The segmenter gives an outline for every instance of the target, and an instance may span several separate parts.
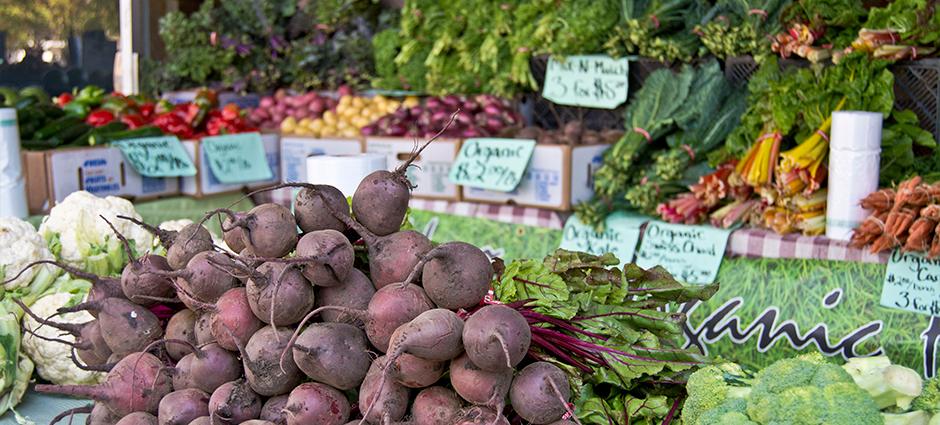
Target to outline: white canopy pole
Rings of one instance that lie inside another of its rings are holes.
[[[133,50],[133,0],[120,0],[119,6],[120,24],[120,37],[119,41],[120,49],[121,91],[125,94],[138,94],[137,54]]]

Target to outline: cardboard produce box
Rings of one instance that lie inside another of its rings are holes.
[[[180,178],[180,193],[198,198],[206,196],[227,193],[239,192],[247,188],[251,189],[269,186],[276,184],[280,181],[280,152],[279,135],[275,133],[261,134],[262,143],[267,161],[272,173],[272,178],[267,180],[249,183],[227,184],[221,183],[212,173],[210,169],[199,140],[189,140],[181,142],[184,148],[193,160],[198,173],[194,176]]]
[[[467,201],[527,206],[565,211],[569,211],[574,204],[589,199],[593,196],[593,173],[601,166],[603,154],[611,145],[589,145],[583,146],[549,145],[542,144],[535,147],[530,163],[518,187],[511,192],[501,192],[463,186],[463,200]]]
[[[281,147],[280,174],[282,182],[307,182],[307,157],[317,155],[355,155],[363,152],[362,139],[338,138],[318,138],[306,136],[283,135],[281,139]]]
[[[61,201],[72,192],[84,190],[101,197],[108,196],[120,196],[137,200],[150,199],[178,194],[180,189],[179,178],[175,177],[152,178],[141,175],[126,161],[120,149],[111,147],[95,146],[93,147],[67,148],[43,151],[24,151],[22,155],[24,172],[26,178],[28,202],[30,213],[37,214],[46,212],[57,202]]]
[[[427,146],[413,163],[414,167],[408,169],[407,176],[415,187],[411,194],[416,198],[460,201],[460,186],[451,182],[448,176],[460,149],[461,143],[460,139],[438,139]],[[365,143],[365,153],[384,154],[388,156],[387,162],[389,170],[394,170],[409,159],[416,148],[415,138],[381,137],[368,137]],[[418,143],[425,143],[420,139]]]

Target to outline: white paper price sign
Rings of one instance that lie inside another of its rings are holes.
[[[542,96],[557,104],[605,109],[613,109],[625,102],[628,96],[628,77],[629,63],[627,58],[615,59],[605,55],[582,55],[578,56],[569,56],[562,60],[549,59],[545,75],[545,80]]]
[[[603,232],[598,232],[593,228],[582,223],[576,215],[572,215],[565,223],[560,248],[572,251],[578,251],[598,255],[602,255],[609,252],[614,254],[620,261],[620,266],[632,262],[641,231],[640,230],[641,225],[650,219],[649,217],[617,212],[606,218]]]

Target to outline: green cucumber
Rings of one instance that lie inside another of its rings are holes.
[[[83,123],[82,119],[74,116],[64,116],[53,121],[45,125],[34,134],[34,138],[41,140],[44,139],[50,138],[67,129]]]
[[[57,142],[57,146],[62,145],[66,145],[78,139],[86,133],[93,129],[91,126],[82,122],[76,125],[67,128],[50,138],[50,141]]]
[[[97,135],[92,135],[92,139],[90,140],[90,144],[97,145],[128,139],[148,137],[155,137],[162,136],[163,132],[158,128],[154,126],[144,126],[136,129]]]

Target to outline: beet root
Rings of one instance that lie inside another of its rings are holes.
[[[212,425],[237,425],[245,421],[258,418],[262,407],[261,398],[249,386],[245,381],[241,380],[228,382],[222,385],[212,393],[209,403],[209,414]]]
[[[504,416],[489,408],[477,406],[471,407],[473,408],[468,409],[460,415],[455,425],[510,425],[510,423]]]
[[[304,235],[297,244],[296,254],[298,258],[308,257],[313,258],[322,258],[322,260],[303,263],[303,274],[310,282],[317,286],[326,287],[338,286],[346,280],[353,268],[355,256],[354,249],[346,236],[335,230],[328,230],[312,231]]]
[[[193,345],[197,345],[197,341],[195,333],[196,314],[191,310],[185,309],[178,312],[171,317],[167,324],[165,334],[166,339],[180,340],[188,342]],[[171,359],[177,361],[191,351],[187,347],[176,344],[168,344],[166,348],[167,352]]]
[[[450,378],[452,386],[461,398],[472,404],[493,407],[500,407],[509,390],[512,379],[512,370],[508,369],[498,372],[493,372],[482,370],[471,363],[465,354],[452,361],[450,365]]]
[[[343,222],[337,219],[330,213],[331,209],[349,214],[349,208],[346,198],[338,188],[327,185],[314,185],[299,190],[295,198],[294,213],[298,227],[305,233],[322,230],[334,230],[340,232],[346,231],[347,227]],[[323,203],[330,203],[329,208]]]
[[[268,421],[276,425],[286,425],[287,421],[287,414],[285,410],[289,396],[286,394],[285,394],[269,398],[263,405],[260,415],[260,419],[263,420]]]
[[[457,422],[462,406],[462,402],[458,396],[454,391],[444,387],[438,386],[434,386],[425,389],[418,393],[412,405],[412,417],[415,425],[427,425],[452,424]]]
[[[295,363],[307,376],[316,381],[324,383],[341,390],[353,389],[360,385],[372,360],[369,354],[365,335],[358,327],[342,323],[315,323],[303,330],[292,343],[292,355],[283,357],[291,357],[290,363]]]
[[[400,356],[392,365],[390,371],[390,375],[395,381],[404,386],[410,388],[423,388],[431,386],[439,380],[443,374],[446,368],[447,362],[427,360],[407,353]]]
[[[239,253],[243,251],[245,247],[244,237],[245,238],[244,228],[232,226],[233,220],[231,217],[226,217],[221,227],[224,229],[230,229],[227,231],[223,231],[223,240],[225,244],[232,252]],[[246,214],[243,212],[234,212],[234,216],[236,220],[243,220]]]
[[[149,413],[143,412],[135,412],[123,417],[123,418],[114,425],[158,425],[158,418],[153,415]]]
[[[204,416],[202,417],[196,418],[196,419],[189,423],[189,425],[210,425],[211,423],[211,418],[208,416]]]
[[[122,417],[134,412],[147,412],[153,414],[157,413],[160,400],[172,390],[172,383],[167,371],[160,360],[151,354],[138,352],[126,356],[116,364],[108,374],[102,384],[96,385],[36,385],[36,391],[69,395],[93,399],[102,403],[115,415]]]
[[[212,215],[218,212],[225,212],[232,220],[232,227],[223,228],[223,231],[232,231],[235,227],[243,229],[242,241],[245,247],[254,255],[260,257],[281,257],[293,251],[298,241],[295,219],[288,208],[278,204],[267,203],[256,206],[240,217],[235,216],[233,212],[226,210],[217,210],[210,213]]]
[[[373,362],[359,390],[358,406],[369,406],[364,413],[363,421],[375,424],[380,423],[384,420],[398,421],[402,419],[407,411],[409,399],[408,394],[408,389],[392,381],[383,382],[386,368],[386,357],[382,356]]]
[[[192,257],[186,267],[176,279],[176,285],[179,290],[180,299],[189,309],[198,311],[201,307],[200,303],[215,303],[226,291],[239,286],[239,281],[232,273],[237,267],[234,261],[224,254],[213,251],[207,251],[196,254]]]
[[[397,328],[390,339],[389,354],[390,361],[396,360],[401,354],[408,353],[431,361],[448,361],[460,355],[464,350],[462,340],[464,321],[452,311],[440,307],[423,312],[408,323]]]
[[[288,425],[342,425],[348,420],[351,408],[345,395],[332,387],[318,383],[305,383],[296,387],[290,394],[285,408]]]
[[[207,312],[198,313],[194,325],[194,332],[197,344],[194,344],[200,346],[215,342],[215,339],[211,332],[212,311]]]
[[[371,300],[367,309],[369,313],[366,325],[366,333],[371,343],[382,352],[387,352],[392,334],[398,327],[411,321],[423,313],[433,308],[433,304],[420,287],[412,284],[406,285],[392,285],[378,290]]]
[[[57,309],[59,313],[66,313],[80,311],[88,311],[97,316],[102,338],[114,354],[123,355],[142,350],[151,343],[160,339],[163,335],[163,329],[159,320],[151,311],[144,307],[122,298],[107,298],[102,300],[82,303],[75,306]]]
[[[179,390],[189,388],[195,388],[211,394],[224,383],[236,380],[243,374],[243,367],[234,354],[215,343],[211,343],[203,346],[194,352],[183,356],[177,364],[173,380],[174,389]]]
[[[172,299],[175,295],[175,289],[170,278],[159,272],[172,272],[171,268],[165,257],[149,254],[131,262],[123,269],[121,277],[121,286],[125,297],[134,303],[147,306],[153,305],[162,299]]]
[[[493,271],[490,260],[483,251],[473,245],[462,242],[447,242],[432,249],[427,255],[427,260],[421,272],[422,280],[422,285],[428,295],[438,307],[454,310],[473,307],[479,304],[488,291],[490,283],[493,277]]]
[[[343,283],[336,286],[317,288],[316,307],[329,306],[339,306],[357,310],[363,310],[367,309],[369,302],[374,295],[376,291],[372,283],[365,274],[357,269],[353,268]],[[335,311],[324,311],[320,314],[324,322],[341,322],[345,320],[344,313]]]
[[[528,322],[516,309],[503,305],[489,305],[480,309],[468,318],[463,329],[463,342],[469,358],[472,363],[483,370],[499,371],[514,367],[520,363],[528,351],[531,341],[531,331]]]
[[[114,425],[122,418],[116,415],[107,408],[107,406],[102,403],[96,401],[86,421],[87,425]]]
[[[245,376],[252,389],[257,393],[263,396],[274,396],[288,393],[302,381],[302,374],[291,357],[280,362],[282,353],[286,348],[292,334],[292,329],[282,328],[273,329],[268,326],[257,331],[249,340],[244,349],[239,346],[245,368]]]
[[[216,311],[212,315],[211,327],[212,335],[220,346],[231,351],[237,351],[237,344],[244,346],[255,332],[262,327],[262,322],[255,316],[250,307],[247,297],[245,288],[232,288],[219,298],[215,306]]]
[[[561,419],[568,410],[567,404],[571,396],[571,390],[564,372],[558,367],[546,362],[535,362],[522,369],[513,380],[510,391],[510,400],[515,412],[524,419],[534,424],[547,424]]]
[[[186,425],[197,418],[208,415],[209,394],[203,391],[190,388],[169,393],[160,401],[159,405],[157,418],[160,425]]]
[[[255,276],[246,281],[246,295],[251,309],[255,316],[265,323],[277,326],[286,326],[298,323],[315,306],[315,289],[294,266],[282,263],[267,262],[260,265]]]
[[[380,289],[385,286],[393,283],[404,282],[421,260],[424,255],[432,249],[432,245],[429,239],[419,232],[409,230],[394,233],[381,238],[369,246],[370,275],[376,288]]]
[[[352,198],[352,210],[358,221],[373,233],[380,236],[388,235],[399,230],[406,214],[411,195],[411,185],[404,173],[391,172],[384,170],[378,170],[366,176],[359,184]]]

